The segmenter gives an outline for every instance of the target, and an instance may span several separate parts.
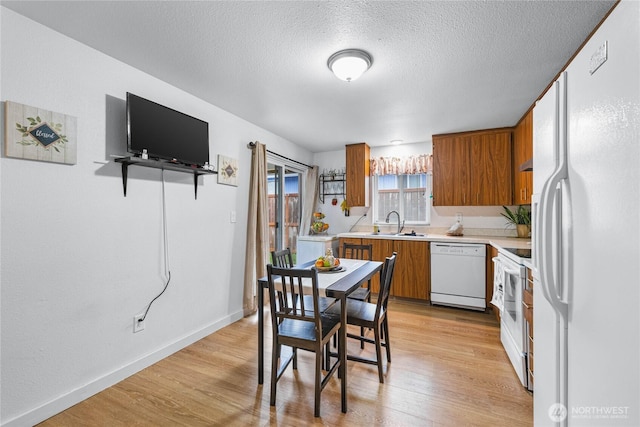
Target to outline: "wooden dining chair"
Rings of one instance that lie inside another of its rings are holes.
[[[380,383],[384,383],[383,369],[382,364],[382,353],[381,346],[386,348],[387,363],[391,363],[391,359],[388,324],[387,317],[387,307],[393,276],[397,253],[393,252],[392,256],[386,258],[382,269],[380,290],[376,304],[363,301],[347,299],[347,324],[361,327],[361,332],[366,328],[372,329],[374,334],[374,339],[366,337],[364,333],[358,335],[347,333],[348,338],[356,339],[363,343],[370,343],[375,345],[376,351],[376,356],[375,360],[353,355],[347,355],[347,359],[359,362],[377,365]],[[334,316],[340,316],[340,306],[337,304],[327,311]]]
[[[372,260],[372,244],[354,244],[344,242],[342,250],[342,258],[365,260]],[[363,286],[349,295],[348,298],[371,302],[371,280],[369,280],[366,286]]]
[[[342,249],[342,258],[365,260],[372,260],[372,244],[357,244],[344,242]],[[369,279],[366,285],[361,286],[361,287],[347,296],[347,298],[362,301],[371,302],[371,279]],[[361,334],[363,337],[365,333],[364,328],[361,328]],[[361,342],[361,348],[364,349],[364,342]],[[334,347],[335,345],[335,339],[334,341]]]
[[[274,266],[284,268],[294,268],[294,264],[290,248],[286,248],[278,251],[271,251],[272,263]],[[335,299],[321,296],[319,297],[319,301],[321,312],[323,312],[330,306],[335,303]],[[304,295],[307,305],[310,305],[310,295]],[[278,292],[275,294],[280,301],[283,297],[282,293]]]
[[[286,248],[284,249],[271,251],[272,263],[274,266],[286,268],[293,268],[294,264],[290,248]]]
[[[337,335],[341,325],[339,316],[329,316],[320,311],[317,269],[278,268],[270,264],[267,267],[273,337],[270,401],[270,406],[275,406],[278,381],[292,360],[293,369],[297,369],[297,349],[304,349],[315,353],[315,383],[314,387],[315,395],[314,413],[315,417],[320,417],[320,400],[321,392],[325,387],[330,379],[340,366],[340,356],[332,365],[328,349],[328,344],[332,336]],[[303,281],[308,288],[307,292],[311,298],[298,298],[298,295],[304,294]],[[276,292],[283,292],[282,304],[277,304]],[[327,361],[327,373],[323,376],[322,369],[325,356]],[[338,348],[338,356],[342,349]],[[287,348],[282,346],[290,347],[291,351]]]

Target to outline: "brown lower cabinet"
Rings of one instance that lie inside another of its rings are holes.
[[[430,300],[430,275],[429,242],[423,241],[396,240],[394,243],[394,251],[398,253],[394,274],[394,280],[392,290],[393,296],[413,299],[426,300]]]
[[[425,241],[394,240],[390,239],[346,238],[340,238],[340,247],[345,243],[372,244],[372,257],[374,261],[382,261],[394,252],[398,253],[394,273],[394,277],[391,290],[391,296],[429,301],[430,295],[429,243]],[[372,293],[379,293],[379,278],[377,274],[372,281]]]
[[[523,309],[526,326],[525,330],[527,334],[527,343],[526,347],[527,359],[527,366],[529,382],[529,389],[533,390],[534,378],[534,347],[533,314],[533,283],[532,270],[527,267],[527,283],[523,293]]]
[[[370,239],[362,238],[362,244],[372,244],[372,259],[375,261],[384,261],[386,257],[391,256],[393,252],[393,240],[383,239]],[[379,275],[375,275],[372,280],[371,291],[376,294],[379,292],[380,284]],[[396,283],[395,274],[391,291],[391,295],[393,295],[393,287]],[[397,268],[398,259],[395,264]]]

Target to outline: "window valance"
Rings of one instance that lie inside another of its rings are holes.
[[[372,158],[370,161],[370,175],[392,175],[415,174],[432,173],[432,154],[422,154],[420,155],[414,155],[400,158],[398,157],[384,157]]]

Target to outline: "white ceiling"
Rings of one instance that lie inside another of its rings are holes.
[[[1,1],[4,6],[146,72],[314,152],[336,150],[349,143],[366,141],[372,146],[386,145],[395,138],[410,143],[429,141],[435,134],[515,125],[611,7],[615,1],[201,1],[195,2],[165,1],[111,1],[99,2],[57,1]],[[373,67],[358,80],[349,84],[335,78],[325,64],[332,53],[345,48],[362,48],[373,56]]]

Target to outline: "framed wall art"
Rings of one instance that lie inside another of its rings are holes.
[[[5,101],[5,155],[9,157],[67,164],[76,164],[77,158],[77,121],[75,117],[10,101]]]
[[[238,170],[238,160],[228,157],[222,155],[218,155],[218,183],[228,185],[237,186]]]

